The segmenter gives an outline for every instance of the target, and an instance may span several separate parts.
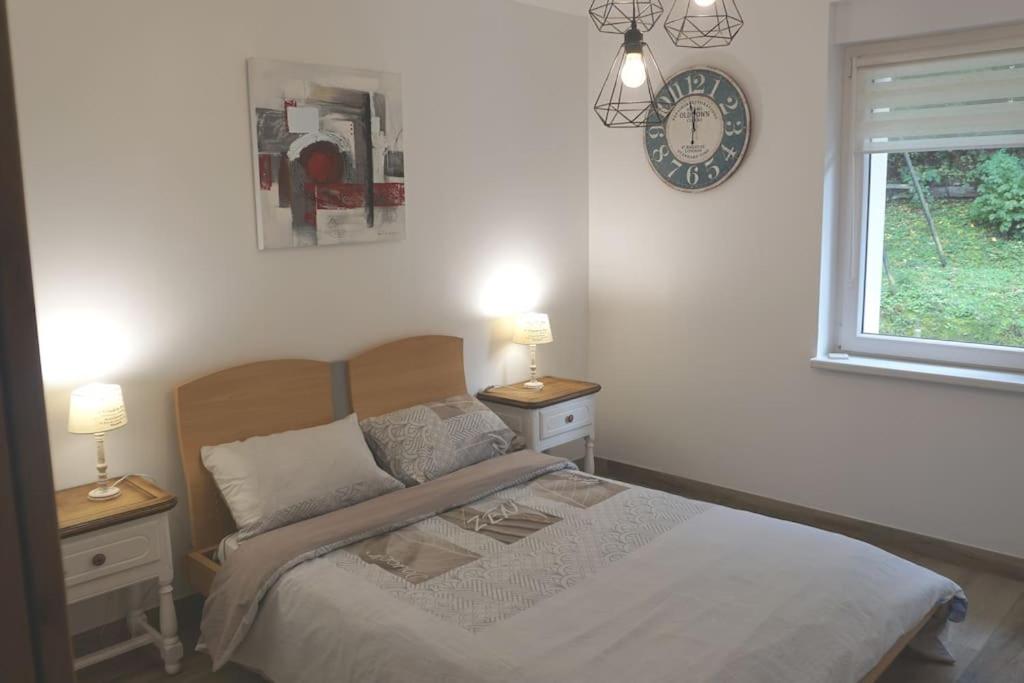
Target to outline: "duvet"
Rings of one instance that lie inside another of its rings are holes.
[[[280,683],[311,681],[483,681],[713,681],[744,682],[861,681],[897,642],[939,606],[935,623],[963,618],[967,603],[958,585],[930,571],[858,541],[806,527],[586,475],[564,460],[526,450],[482,462],[444,477],[249,539],[228,557],[206,601],[201,641],[218,669],[232,659]]]

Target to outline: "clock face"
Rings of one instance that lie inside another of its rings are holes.
[[[690,192],[704,191],[720,185],[734,173],[743,161],[750,141],[750,113],[745,96],[737,84],[726,73],[707,67],[686,70],[670,79],[656,99],[659,110],[665,114],[665,121],[657,123],[649,122],[645,129],[645,144],[649,160],[656,173],[666,182],[677,189]]]

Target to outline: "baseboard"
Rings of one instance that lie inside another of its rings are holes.
[[[898,529],[702,482],[597,457],[596,470],[599,475],[728,507],[752,512],[841,534],[884,548],[898,548],[930,557],[1024,581],[1024,559],[958,543]]]

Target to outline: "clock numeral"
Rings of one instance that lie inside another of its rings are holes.
[[[722,149],[725,153],[725,162],[731,161],[738,156],[738,152],[732,148],[726,145],[722,145]]]
[[[684,95],[681,88],[677,82],[671,82],[668,87],[669,92],[673,99],[674,103],[682,99]]]
[[[691,73],[686,76],[689,94],[704,94],[704,88],[707,79],[702,73]]]
[[[683,167],[683,164],[674,158],[670,161],[674,167],[668,174],[667,177],[672,178],[675,174],[677,172]]]
[[[663,144],[658,148],[654,150],[652,154],[655,160],[655,162],[660,163],[666,158],[670,155],[670,151],[667,146]]]
[[[721,171],[720,167],[716,164],[714,164],[714,158],[704,163],[704,168],[709,170],[709,179],[713,181],[717,180],[721,175]]]
[[[688,184],[692,186],[696,185],[700,181],[699,168],[696,166],[688,166],[686,173],[686,180]]]
[[[648,128],[648,137],[653,140],[659,139],[663,139],[665,136],[665,127],[661,125],[653,126]]]
[[[739,105],[739,100],[734,96],[728,96],[719,104],[723,112],[723,115],[727,115],[737,109]]]
[[[734,121],[726,120],[725,125],[725,135],[730,137],[740,135],[745,132],[745,123],[741,121]]]
[[[716,93],[718,89],[721,84],[721,79],[716,79],[712,88],[708,94],[710,97],[714,98]]]

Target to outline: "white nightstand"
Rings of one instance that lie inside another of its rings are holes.
[[[596,395],[601,389],[600,385],[588,382],[543,376],[544,388],[538,391],[525,388],[521,383],[502,387],[491,387],[476,396],[504,420],[509,427],[526,441],[527,448],[537,451],[544,451],[580,439],[585,440],[586,450],[584,462],[584,472],[594,473],[594,459],[596,408]]]
[[[76,670],[150,644],[155,645],[160,652],[167,674],[179,672],[183,649],[177,635],[177,621],[173,599],[173,559],[170,542],[168,512],[176,503],[176,498],[140,477],[131,476],[122,482],[120,497],[107,501],[94,503],[86,496],[95,483],[57,492],[56,497],[67,598],[69,604],[128,587],[134,604],[126,622],[132,637],[128,640],[77,659],[73,662]],[[142,610],[140,583],[156,580],[159,587],[159,630],[151,625]]]

